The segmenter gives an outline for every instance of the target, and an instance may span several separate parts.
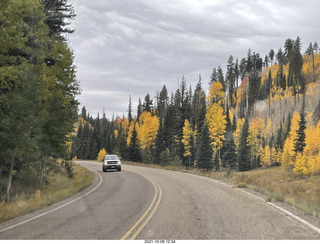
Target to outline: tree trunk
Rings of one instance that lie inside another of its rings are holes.
[[[15,156],[15,152],[13,151],[12,157],[10,161],[11,161],[10,164],[9,175],[7,183],[6,196],[6,200],[4,201],[9,202],[10,198],[10,194],[12,179],[13,172],[14,160]]]

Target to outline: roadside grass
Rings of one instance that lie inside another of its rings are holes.
[[[53,177],[51,177],[49,186],[45,189],[43,191],[37,190],[31,195],[27,197],[25,196],[14,200],[14,201],[6,203],[7,202],[0,202],[0,223],[10,219],[33,211],[50,205],[66,198],[80,191],[86,187],[92,182],[93,178],[93,174],[88,170],[80,166],[75,164],[73,167],[74,173],[74,177],[70,178],[64,174],[57,174]]]
[[[225,181],[231,184],[238,188],[249,188],[266,195],[266,201],[285,202],[292,205],[310,215],[320,218],[320,176],[303,177],[295,175],[291,170],[284,170],[278,167],[276,167],[265,169],[260,169],[244,172],[238,172],[229,170],[217,172],[213,171],[207,172],[196,169],[188,169],[183,167],[171,166],[163,166],[152,164],[145,164],[125,161],[124,164],[165,169],[200,175]]]

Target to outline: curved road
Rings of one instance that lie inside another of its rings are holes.
[[[45,208],[0,224],[0,239],[153,239],[250,239],[320,239],[320,223],[319,219],[304,215],[299,211],[283,203],[269,203],[255,193],[247,189],[238,189],[222,182],[204,177],[158,169],[122,165],[122,172],[102,172],[101,163],[84,161],[79,163],[93,171],[95,176],[93,183],[85,190],[63,201]]]

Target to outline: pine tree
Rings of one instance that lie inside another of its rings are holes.
[[[160,119],[163,119],[166,115],[169,102],[168,93],[166,86],[164,85],[162,89],[158,98],[157,107],[157,112]]]
[[[133,120],[132,113],[132,106],[131,95],[129,95],[129,99],[128,110],[128,117],[129,123]]]
[[[211,141],[209,135],[209,131],[208,126],[205,122],[201,130],[199,141],[199,143],[196,154],[197,162],[197,167],[200,169],[208,171],[213,169],[214,166],[213,161],[213,152],[211,146]]]
[[[144,99],[143,107],[143,111],[149,112],[152,113],[153,106],[153,102],[150,96],[150,94],[147,94]]]
[[[202,88],[201,83],[201,77],[199,77],[199,80],[194,91],[194,93],[192,101],[192,123],[194,127],[196,126],[201,129],[205,118],[206,110],[206,106],[205,93]]]
[[[304,109],[304,105],[303,103],[302,108],[300,114],[299,129],[295,132],[297,133],[297,137],[294,140],[294,150],[297,155],[298,152],[303,153],[303,151],[306,145],[305,141],[306,137],[305,132],[306,127],[306,123]]]
[[[134,162],[140,162],[141,160],[141,154],[140,149],[137,132],[136,130],[136,126],[134,125],[131,138],[131,141],[128,148],[128,154],[129,160],[133,161]]]
[[[247,139],[249,134],[249,126],[248,119],[246,118],[242,128],[239,146],[238,151],[238,156],[237,160],[238,164],[238,170],[241,171],[246,171],[251,169],[251,165],[249,157],[248,157],[250,149],[247,143]]]
[[[54,38],[55,39],[64,39],[63,35],[61,34],[66,33],[72,33],[75,31],[66,27],[71,23],[69,22],[75,18],[75,16],[76,16],[72,5],[67,3],[69,1],[67,0],[42,0],[44,7],[45,7],[46,17],[45,23],[48,25],[49,29],[49,36]]]
[[[232,132],[227,132],[226,136],[225,134],[226,139],[223,147],[221,150],[222,158],[222,167],[226,168],[227,167],[232,168],[230,169],[235,169],[237,162],[237,158],[234,140]]]

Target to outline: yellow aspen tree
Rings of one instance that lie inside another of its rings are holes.
[[[250,147],[251,152],[251,156],[257,157],[259,155],[259,151],[262,144],[262,137],[264,126],[264,122],[262,118],[260,117],[256,118],[255,118],[250,122],[249,129],[249,135],[247,139],[247,142]]]
[[[294,112],[292,117],[290,131],[289,135],[285,141],[284,145],[282,161],[282,166],[284,169],[288,169],[294,162],[293,160],[295,155],[294,146],[294,141],[297,137],[297,132],[296,132],[299,128],[299,124],[300,116],[298,112]],[[285,154],[289,154],[291,159],[289,161],[288,159],[288,155],[283,155]]]
[[[117,140],[118,137],[118,130],[114,130],[114,135]]]
[[[243,125],[245,121],[245,118],[239,118],[237,122],[237,127],[234,133],[233,134],[235,144],[236,148],[237,151],[239,146],[240,141],[241,133]]]
[[[141,149],[149,148],[155,144],[155,141],[159,127],[159,121],[157,116],[153,116],[150,112],[145,111],[140,115],[139,120],[139,128],[137,129],[138,137],[140,143]]]
[[[219,82],[214,82],[211,86],[209,90],[209,93],[207,97],[207,102],[208,104],[212,102],[216,103],[223,99],[225,95],[222,84]]]
[[[262,148],[261,155],[261,162],[264,167],[267,167],[271,165],[271,163],[272,157],[270,148],[267,144],[263,150]]]
[[[192,146],[191,143],[191,142],[193,131],[188,120],[186,119],[184,123],[183,131],[182,142],[184,145],[184,152],[183,156],[185,157],[189,157],[189,164],[190,162],[191,150],[190,150]]]
[[[306,132],[306,146],[304,150],[304,155],[308,158],[308,162],[310,170],[310,173],[315,174],[319,172],[320,170],[320,161],[319,163],[320,156],[319,158],[320,152],[320,120],[316,127],[310,126],[306,129],[305,134]]]
[[[211,140],[211,144],[213,152],[214,152],[213,155],[223,146],[224,136],[226,129],[226,117],[223,112],[223,108],[219,105],[215,103],[211,103],[208,107],[207,109],[206,118],[209,130],[209,135]]]
[[[103,148],[99,151],[97,159],[99,161],[103,160],[104,156],[107,154],[106,150]]]
[[[121,126],[124,131],[128,131],[127,130],[129,126],[129,120],[130,119],[126,118],[122,121]]]
[[[293,170],[293,171],[295,174],[304,175],[310,175],[311,173],[310,169],[310,165],[308,163],[308,157],[300,152],[298,152],[295,158],[295,166]]]

